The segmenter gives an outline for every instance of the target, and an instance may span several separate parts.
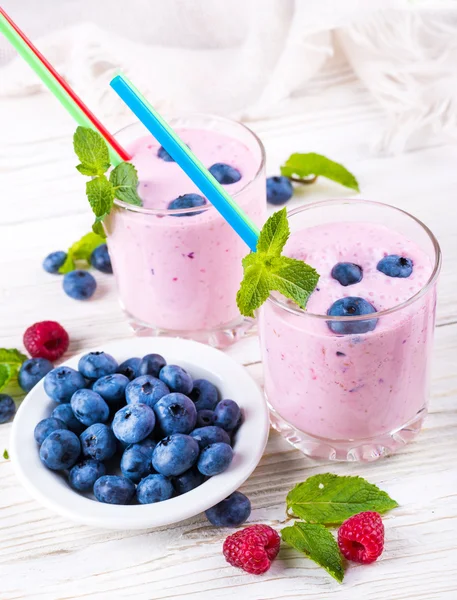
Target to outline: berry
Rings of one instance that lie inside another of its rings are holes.
[[[56,368],[55,368],[46,375],[44,379],[44,388],[48,396],[55,401],[61,403],[66,403],[70,402],[71,398],[76,391],[85,387],[85,381],[83,377],[78,371],[66,366],[61,366]]]
[[[96,498],[99,502],[111,504],[124,505],[129,503],[135,494],[135,485],[129,480],[122,476],[104,475],[95,482],[93,490]]]
[[[215,443],[207,446],[201,451],[197,465],[198,470],[204,475],[210,477],[219,474],[226,470],[232,461],[233,457],[233,451],[230,445],[223,443]]]
[[[229,435],[226,431],[221,428],[217,426],[206,426],[204,427],[196,428],[190,435],[198,442],[200,449],[202,449],[211,444],[221,442],[226,444],[230,444],[230,439]]]
[[[13,418],[16,411],[16,407],[13,399],[9,395],[5,394],[0,394],[0,425],[9,421]]]
[[[53,369],[53,365],[49,360],[42,358],[33,358],[25,361],[22,365],[18,374],[18,380],[19,384],[24,391],[28,392],[49,372]]]
[[[128,446],[124,451],[121,459],[120,466],[123,476],[129,479],[135,483],[137,483],[152,472],[152,463],[151,465],[152,454],[156,444],[153,440],[147,438],[141,442],[134,444]]]
[[[104,400],[110,404],[115,404],[125,399],[125,392],[126,388],[129,383],[129,379],[124,375],[118,373],[114,373],[103,377],[94,382],[92,389],[96,392],[101,395]]]
[[[60,358],[68,348],[69,344],[69,338],[68,334],[65,330],[59,323],[52,321],[45,321],[36,323],[28,328],[25,332],[23,338],[23,342],[26,349],[33,358],[44,358],[50,361],[54,361]]]
[[[178,197],[170,202],[168,205],[168,210],[187,209],[202,206],[208,204],[205,198],[198,194],[193,193],[189,193]],[[203,211],[191,211],[187,212],[181,213],[176,213],[172,215],[177,217],[188,216],[198,215]]]
[[[53,431],[60,430],[64,430],[68,429],[66,423],[55,417],[51,417],[42,420],[37,424],[34,430],[34,437],[36,442],[41,445],[44,441]]]
[[[64,263],[67,257],[67,253],[63,251],[57,251],[49,254],[44,260],[42,264],[44,270],[49,273],[53,274],[57,274],[60,268]]]
[[[72,488],[78,491],[83,492],[92,491],[94,485],[97,479],[98,479],[106,474],[106,468],[102,462],[92,459],[87,459],[72,467],[69,473],[69,483]]]
[[[113,432],[109,426],[97,422],[96,424],[89,426],[80,436],[81,445],[84,456],[90,457],[100,461],[107,460],[113,457],[117,448],[116,439]]]
[[[205,514],[207,518],[213,525],[221,527],[235,527],[240,525],[246,521],[249,517],[251,512],[251,504],[248,498],[240,492],[236,491],[225,499],[206,511]]]
[[[113,272],[111,261],[109,254],[108,249],[106,244],[102,244],[94,249],[90,257],[90,262],[93,267],[98,270],[104,273],[108,274],[112,274]]]
[[[228,400],[223,400],[216,405],[215,412],[216,418],[215,425],[227,431],[233,430],[237,425],[241,416],[241,412],[239,407],[237,403],[232,400],[226,399]]]
[[[267,197],[267,202],[274,205],[281,205],[286,203],[293,195],[293,186],[287,177],[281,176],[268,177],[266,181]]]
[[[413,262],[411,259],[397,255],[388,255],[380,260],[377,265],[377,270],[390,277],[402,278],[406,278],[410,276],[413,270]]]
[[[160,147],[157,152],[157,156],[166,162],[175,162],[175,161],[167,151],[161,146]]]
[[[274,529],[266,525],[251,525],[225,539],[223,546],[223,554],[229,564],[242,569],[248,573],[257,575],[262,574],[269,570],[271,563],[277,556],[280,548],[280,536]]]
[[[81,451],[81,445],[77,436],[72,432],[65,429],[59,429],[50,433],[44,440],[40,449],[40,458],[47,468],[54,470],[63,470],[71,468],[77,461]]]
[[[197,411],[199,411],[203,409],[214,410],[218,401],[218,392],[215,386],[210,382],[204,379],[198,379],[193,382],[193,388],[189,395],[195,404]]]
[[[117,361],[110,355],[102,351],[94,351],[82,356],[78,364],[78,369],[84,377],[90,380],[96,380],[107,375],[115,373],[118,367]]]
[[[166,476],[179,476],[189,469],[196,463],[199,453],[199,447],[197,441],[188,435],[178,433],[164,438],[159,442],[154,450],[152,458],[152,465],[156,471]]]
[[[63,422],[70,431],[72,431],[78,435],[80,435],[85,428],[83,424],[76,418],[70,405],[71,404],[60,404],[51,412],[51,417],[58,419]]]
[[[167,364],[165,359],[161,355],[157,354],[149,354],[144,356],[140,363],[138,371],[138,375],[150,375],[157,378],[159,377],[160,370]]]
[[[187,395],[192,391],[193,385],[192,378],[186,370],[176,365],[166,365],[161,370],[159,376],[161,381],[165,383],[172,392],[178,392]]]
[[[227,164],[223,163],[214,163],[209,169],[209,171],[213,176],[220,184],[225,185],[232,184],[237,182],[241,179],[241,175],[240,171],[233,167]]]
[[[141,362],[141,358],[133,357],[122,362],[118,367],[117,372],[124,375],[131,381],[139,376],[139,367]]]
[[[334,302],[326,313],[331,316],[338,316],[351,317],[375,313],[376,311],[375,307],[365,299],[358,297],[345,297]],[[352,320],[342,321],[328,321],[327,324],[330,330],[334,333],[342,335],[351,334],[363,334],[375,329],[378,319],[369,319],[371,320],[350,321]]]
[[[171,393],[162,397],[154,406],[154,411],[161,430],[164,435],[170,435],[174,433],[189,433],[195,428],[197,417],[197,412],[194,404],[186,395],[179,393]]]
[[[125,443],[130,444],[139,442],[145,439],[153,431],[155,424],[155,417],[154,412],[147,404],[139,404],[128,405],[116,412],[112,424],[113,432],[117,439]]]
[[[86,426],[90,426],[96,423],[103,423],[107,421],[109,417],[109,408],[107,404],[99,394],[89,389],[82,389],[75,392],[72,396],[70,404],[74,414],[77,419]]]
[[[64,275],[63,282],[63,288],[65,293],[70,297],[77,300],[86,300],[92,297],[95,291],[97,286],[95,278],[89,272],[82,270],[74,270]]]
[[[151,474],[145,478],[138,484],[136,492],[137,494],[137,498],[140,504],[146,504],[160,502],[168,499],[173,496],[174,489],[170,480],[161,474]]]
[[[205,409],[204,409],[197,412],[197,418],[196,427],[198,428],[208,426],[214,425],[216,419],[216,415],[214,411]]]
[[[346,559],[357,562],[367,564],[376,561],[382,553],[384,545],[384,526],[379,513],[368,511],[360,513],[349,518],[341,525],[338,531],[338,545],[342,554]]]
[[[196,468],[192,468],[181,475],[173,478],[173,483],[175,490],[177,494],[181,495],[190,491],[201,485],[205,481],[205,477]]]
[[[361,267],[353,263],[347,262],[342,262],[336,264],[332,269],[331,274],[332,278],[336,280],[343,286],[347,286],[352,285],[358,283],[362,280],[363,276],[363,272]]]
[[[140,403],[148,405],[151,408],[164,396],[170,393],[169,388],[161,380],[149,375],[144,375],[136,378],[127,385],[125,393],[127,404],[134,404]]]

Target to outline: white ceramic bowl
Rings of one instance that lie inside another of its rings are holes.
[[[250,476],[262,456],[268,436],[269,426],[268,412],[261,390],[244,368],[227,355],[211,347],[192,341],[175,338],[136,338],[101,345],[98,349],[112,354],[119,362],[134,356],[140,357],[153,352],[162,354],[169,364],[178,364],[187,369],[194,378],[206,378],[214,383],[223,397],[235,400],[243,410],[244,422],[236,435],[233,461],[225,472],[210,479],[197,488],[185,494],[160,503],[145,505],[107,505],[79,494],[69,487],[65,477],[44,467],[40,460],[38,448],[33,435],[36,424],[48,416],[56,405],[45,393],[42,381],[28,394],[19,409],[13,422],[10,445],[10,455],[17,475],[23,485],[37,500],[50,509],[69,519],[91,526],[118,530],[151,528],[175,523],[196,515],[215,505],[237,489]],[[71,358],[66,364],[75,369],[82,354]]]

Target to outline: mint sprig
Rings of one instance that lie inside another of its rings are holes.
[[[297,303],[300,308],[304,309],[308,299],[316,287],[319,277],[315,269],[301,261],[280,255],[290,235],[290,231],[285,208],[274,213],[265,223],[260,233],[255,252],[251,252],[242,261],[244,276],[237,294],[237,305],[242,315],[254,317],[254,311],[266,301],[271,291],[277,291]]]
[[[74,270],[77,268],[88,268],[90,263],[90,257],[93,251],[96,248],[104,242],[104,238],[96,233],[89,232],[71,246],[67,252],[67,258],[59,270],[59,273],[64,274]]]
[[[3,457],[5,460],[9,460],[9,454],[7,449],[4,449],[3,453]]]
[[[7,387],[15,382],[16,378],[21,366],[27,357],[16,349],[0,349],[0,392]]]
[[[302,178],[322,176],[327,178],[348,188],[359,192],[359,185],[355,176],[342,165],[322,155],[315,153],[294,153],[289,157],[285,163],[280,169],[282,175],[290,178],[294,181],[298,181],[295,177]]]

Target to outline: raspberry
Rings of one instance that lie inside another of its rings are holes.
[[[53,361],[61,357],[69,347],[69,338],[68,334],[65,330],[59,323],[52,321],[44,321],[36,323],[28,328],[25,332],[23,338],[23,342],[26,349],[33,358],[41,357]]]
[[[357,562],[367,564],[375,561],[382,553],[384,545],[384,527],[380,515],[375,512],[368,511],[357,514],[345,521],[340,527],[338,531],[338,543],[340,550],[346,559]]]
[[[258,575],[266,572],[270,567],[272,562],[276,557],[280,548],[280,538],[277,532],[269,526],[265,525],[253,525],[245,528],[228,537],[223,544],[223,553],[227,561],[233,566],[240,568],[249,573]]]

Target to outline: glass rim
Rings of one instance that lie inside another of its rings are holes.
[[[287,304],[282,300],[270,294],[266,302],[271,302],[281,309],[300,317],[307,317],[326,321],[347,322],[365,321],[389,315],[401,310],[409,306],[424,296],[435,283],[440,272],[442,260],[441,249],[438,241],[433,233],[423,222],[406,211],[389,204],[370,200],[347,198],[349,199],[332,199],[314,202],[303,206],[298,207],[288,212],[288,218],[310,209],[340,204],[352,204],[356,203],[366,205],[376,206],[384,208],[391,209],[408,217],[414,221],[425,231],[432,243],[435,253],[435,261],[432,272],[428,280],[421,289],[405,301],[390,308],[365,315],[351,316],[331,316],[327,314],[311,313],[304,310],[295,305],[292,306]]]
[[[264,145],[256,133],[243,123],[235,120],[208,113],[178,113],[167,118],[167,120],[172,121],[176,119],[195,118],[203,118],[236,125],[248,132],[257,143],[260,149],[260,162],[254,177],[235,193],[231,194],[232,198],[236,198],[238,196],[252,184],[258,180],[262,173],[266,162],[266,154]],[[215,208],[207,199],[207,205],[187,208],[167,209],[161,209],[147,208],[130,204],[115,198],[113,204],[123,209],[144,214],[157,215],[163,216],[190,215],[196,213],[202,213]],[[140,121],[129,124],[114,133],[114,137],[137,125],[142,125]]]

